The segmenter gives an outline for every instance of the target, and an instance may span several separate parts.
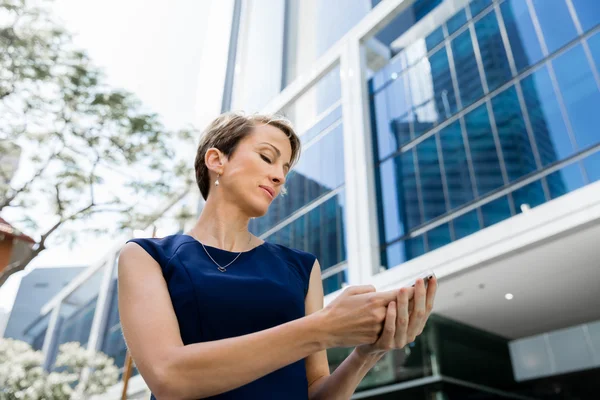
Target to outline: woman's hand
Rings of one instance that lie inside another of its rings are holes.
[[[422,332],[429,316],[433,308],[433,304],[437,287],[437,280],[433,276],[428,282],[428,286],[426,289],[423,279],[418,279],[414,287],[399,289],[396,301],[390,302],[387,307],[387,311],[383,329],[380,336],[377,341],[371,344],[361,345],[355,348],[359,355],[364,356],[382,355],[390,350],[403,348],[407,344],[413,342]]]
[[[372,285],[365,286],[353,286],[346,289],[333,301],[318,313],[322,316],[322,326],[328,337],[326,347],[348,347],[360,345],[366,343],[374,343],[379,338],[386,316],[387,309],[390,302],[395,302],[397,297],[397,290],[378,293]]]

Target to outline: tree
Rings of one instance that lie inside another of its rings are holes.
[[[19,220],[10,222],[22,231],[35,232],[36,243],[27,257],[7,267],[0,275],[0,287],[11,274],[22,270],[52,242],[68,241],[72,246],[83,233],[119,233],[133,228],[141,230],[160,215],[151,206],[187,192],[192,188],[194,181],[189,155],[185,161],[176,158],[175,147],[183,145],[189,150],[197,132],[191,127],[172,132],[166,130],[158,115],[144,108],[140,101],[130,93],[109,87],[99,69],[95,67],[85,53],[75,48],[68,33],[53,20],[46,0],[0,0],[0,154],[14,154],[15,147],[21,150],[21,164],[31,169],[25,178],[18,183],[0,157],[0,215],[8,210],[19,213]],[[109,228],[92,224],[94,216],[111,212],[119,221]],[[115,194],[106,189],[106,176],[119,176],[122,190]],[[41,209],[53,222],[41,227],[33,213]],[[82,230],[73,228],[82,221],[89,225]]]
[[[60,346],[55,365],[58,370],[49,373],[42,368],[44,357],[42,352],[33,350],[30,345],[24,342],[12,339],[0,339],[0,400],[11,400],[15,399],[30,400],[60,400],[86,398],[92,395],[103,394],[108,388],[117,383],[119,375],[119,370],[115,365],[113,359],[100,352],[91,351],[83,348],[76,342],[65,343]],[[87,367],[91,371],[86,379],[81,379],[83,372]]]

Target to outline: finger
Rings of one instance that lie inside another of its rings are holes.
[[[397,297],[398,290],[396,289],[397,290],[393,290],[381,292],[370,293],[369,296],[373,298],[376,303],[382,306],[387,306],[390,302],[395,301],[396,301]]]
[[[426,302],[426,309],[427,315],[431,314],[434,304],[435,295],[438,287],[437,279],[434,275],[429,281],[428,284]]]
[[[345,289],[343,293],[345,293],[348,295],[352,295],[365,294],[369,293],[376,292],[376,288],[372,285],[359,285],[355,286],[352,286]]]
[[[426,292],[423,279],[418,279],[415,288],[415,292],[413,308],[410,319],[407,331],[408,341],[410,342],[414,341],[417,335],[421,332],[426,316]]]
[[[386,317],[382,333],[376,344],[377,347],[383,349],[390,349],[394,347],[394,340],[396,328],[396,303],[397,302],[393,301],[388,304]]]
[[[395,348],[401,348],[405,346],[407,342],[407,329],[409,322],[409,316],[408,307],[409,301],[407,288],[402,288],[397,294],[397,312],[396,321],[395,344]]]

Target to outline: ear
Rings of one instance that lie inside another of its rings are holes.
[[[218,149],[214,147],[208,149],[205,155],[205,163],[208,169],[213,172],[222,175],[224,167],[227,161],[227,157]]]

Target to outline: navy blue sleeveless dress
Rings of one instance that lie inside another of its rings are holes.
[[[184,345],[212,341],[244,335],[271,328],[305,316],[305,298],[308,288],[310,273],[316,257],[309,253],[266,242],[240,255],[238,259],[228,267],[226,272],[220,272],[216,264],[208,257],[200,243],[189,235],[177,234],[158,239],[153,238],[128,240],[138,244],[159,263],[166,281]],[[304,359],[300,360],[243,386],[209,398],[220,400],[265,399],[308,400],[308,386]],[[232,261],[238,253],[231,252],[205,245],[208,252],[222,267]]]

